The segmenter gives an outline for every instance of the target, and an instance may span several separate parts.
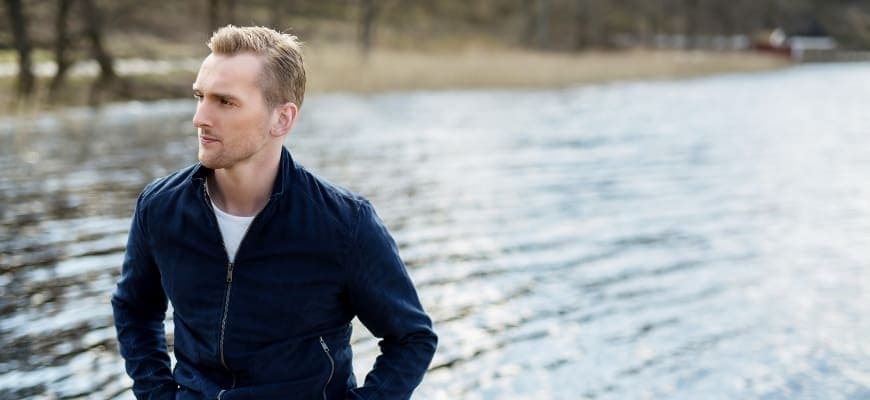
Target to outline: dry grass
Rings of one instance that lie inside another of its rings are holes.
[[[462,50],[402,50],[376,49],[364,61],[355,47],[336,45],[313,45],[306,49],[306,61],[309,74],[308,93],[343,91],[370,93],[388,91],[480,88],[559,87],[624,80],[671,79],[718,73],[769,70],[790,65],[786,59],[753,53],[694,52],[651,50],[640,50],[616,52],[589,52],[576,54],[532,51],[484,46]],[[37,96],[26,104],[14,104],[14,78],[0,78],[0,114],[37,111],[70,105],[86,105],[88,89],[92,78],[78,77],[70,80],[68,87],[54,99],[47,99],[48,78],[39,78]],[[190,85],[195,77],[195,71],[177,71],[166,74],[125,76],[128,84],[123,92],[108,96],[108,101],[131,100],[149,100],[190,96]]]
[[[365,62],[354,48],[328,47],[308,49],[307,56],[311,91],[337,91],[374,92],[400,90],[503,87],[559,87],[620,80],[671,79],[727,72],[759,71],[780,68],[790,64],[786,59],[745,52],[694,52],[651,50],[639,50],[620,52],[593,52],[576,54],[548,53],[511,49],[466,50],[459,52],[421,52],[386,50],[374,51]]]

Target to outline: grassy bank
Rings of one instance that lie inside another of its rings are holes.
[[[401,90],[469,88],[556,87],[626,80],[670,79],[729,72],[743,72],[767,70],[788,66],[790,62],[781,58],[746,52],[696,52],[649,50],[640,50],[616,52],[591,52],[575,54],[538,52],[513,49],[466,50],[458,52],[421,52],[386,50],[376,51],[364,62],[360,57],[348,58],[351,49],[336,48],[311,48],[308,57],[311,90],[315,92],[334,91],[375,92]]]
[[[365,59],[352,47],[319,45],[306,48],[306,62],[309,75],[308,94],[343,91],[367,93],[389,91],[481,88],[560,87],[624,80],[672,79],[720,73],[759,71],[785,67],[790,63],[785,59],[747,52],[697,52],[650,50],[639,50],[615,52],[555,53],[503,48],[468,48],[460,51],[442,50],[427,51],[376,49]],[[124,85],[118,85],[103,98],[107,101],[148,100],[189,97],[196,70],[178,70],[169,73],[124,75]],[[90,85],[94,78],[87,76],[72,76],[64,89],[50,99],[48,93],[49,78],[39,78],[36,96],[26,103],[14,102],[14,77],[0,78],[0,103],[5,113],[30,112],[66,106],[84,105],[88,103]]]

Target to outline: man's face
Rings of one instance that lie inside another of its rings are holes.
[[[262,67],[262,61],[258,56],[248,53],[244,53],[230,56],[211,54],[204,59],[193,87],[194,94],[198,102],[193,124],[197,128],[199,141],[198,150],[198,158],[203,165],[211,169],[230,168],[242,162],[255,158],[263,152],[270,140],[270,128],[274,114],[266,105],[257,80]]]

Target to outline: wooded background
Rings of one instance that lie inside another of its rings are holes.
[[[29,97],[34,89],[33,63],[42,58],[58,66],[49,86],[52,93],[62,88],[70,66],[80,60],[95,59],[101,70],[91,90],[95,102],[105,90],[125,91],[125,84],[112,67],[114,57],[133,57],[154,59],[202,55],[189,53],[192,47],[205,51],[203,44],[215,28],[230,23],[241,25],[264,25],[293,32],[308,42],[339,42],[356,44],[363,58],[373,47],[420,48],[455,45],[470,41],[559,52],[643,47],[732,49],[728,38],[753,38],[779,28],[789,35],[833,36],[846,49],[870,49],[870,1],[846,0],[423,0],[206,0],[186,1],[156,0],[4,0],[0,21],[6,22],[6,29],[0,30],[0,51],[13,54],[19,67],[16,89],[19,97]]]

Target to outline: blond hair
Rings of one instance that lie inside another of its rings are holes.
[[[301,49],[301,45],[296,36],[279,32],[269,28],[260,26],[240,27],[232,25],[227,25],[215,31],[208,43],[208,47],[213,53],[223,55],[233,55],[245,52],[249,52],[260,56],[263,61],[263,67],[260,75],[260,85],[266,104],[271,108],[287,102],[293,102],[300,108],[304,98],[306,78]]]

